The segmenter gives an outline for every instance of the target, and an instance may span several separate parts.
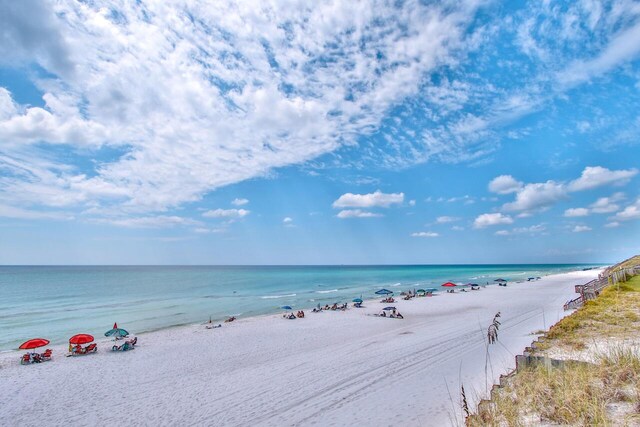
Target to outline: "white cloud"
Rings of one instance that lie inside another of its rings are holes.
[[[39,177],[0,179],[0,196],[7,204],[17,197],[34,205],[50,205],[40,195],[54,192],[81,210],[99,204],[103,208],[126,213],[162,211],[201,199],[203,195],[219,187],[267,174],[273,169],[307,161],[357,142],[358,137],[376,132],[391,107],[420,92],[426,76],[438,68],[459,62],[458,53],[474,47],[467,41],[479,2],[471,0],[442,5],[433,3],[337,2],[274,1],[256,6],[250,2],[119,2],[106,0],[98,3],[69,1],[43,2],[34,7],[18,2],[4,2],[0,22],[0,62],[36,64],[44,70],[35,82],[44,95],[45,106],[19,105],[4,92],[0,96],[0,137],[5,151],[41,162],[56,150],[51,144],[63,144],[85,159],[94,159],[97,149],[112,148],[117,155],[100,159],[85,177],[75,171],[75,161],[61,156],[58,164],[39,169]],[[111,189],[119,198],[93,193],[81,188],[93,185]],[[483,126],[480,118],[460,128],[459,133],[470,132]]]
[[[568,88],[578,84],[600,75],[616,67],[625,62],[637,57],[640,52],[640,46],[637,42],[640,38],[640,24],[636,24],[614,35],[611,39],[608,44],[596,57],[586,60],[578,60],[558,74],[557,78],[560,83]]]
[[[453,226],[452,225],[451,230],[456,231],[463,231],[464,229],[464,227],[458,226]]]
[[[91,221],[96,223],[112,225],[129,228],[169,228],[177,226],[200,226],[201,222],[188,218],[176,216],[167,216],[161,215],[159,216],[133,217],[119,218],[99,218]]]
[[[564,215],[566,217],[583,217],[589,215],[589,209],[583,208],[572,208],[565,210]]]
[[[354,210],[347,209],[349,210],[343,210],[339,212],[336,216],[341,219],[352,218],[364,218],[381,217],[382,215],[376,213],[365,211],[358,209],[352,209]]]
[[[285,224],[289,224],[293,222],[293,219],[290,217],[285,217],[282,222]]]
[[[249,203],[249,200],[245,198],[235,198],[231,203],[232,205],[237,206],[241,206],[245,205]]]
[[[201,234],[218,233],[222,233],[226,231],[226,229],[222,228],[211,228],[203,227],[199,227],[192,230],[195,232]]]
[[[53,212],[49,211],[45,212],[31,210],[0,204],[0,217],[19,219],[42,219],[65,220],[73,220],[74,216],[71,214],[63,212]]]
[[[626,221],[640,219],[640,197],[635,203],[626,207],[615,215],[611,219],[618,221]]]
[[[416,200],[409,200],[408,205],[412,207],[416,205]]]
[[[623,193],[619,192],[609,197],[603,197],[598,199],[597,201],[590,205],[590,208],[593,213],[603,214],[604,213],[612,213],[617,211],[621,208],[617,203],[625,198]]]
[[[508,211],[532,211],[546,208],[567,197],[566,190],[562,184],[550,180],[544,183],[532,183],[524,185],[516,194],[516,201],[506,204],[502,207]]]
[[[545,232],[546,228],[543,224],[540,224],[527,227],[519,227],[509,230],[500,230],[495,233],[497,235],[505,236],[517,234],[528,234],[533,235]]]
[[[249,210],[241,209],[223,209],[217,208],[219,209],[211,210],[207,211],[202,214],[204,217],[213,218],[224,218],[233,219],[242,218],[248,215],[250,212]]]
[[[411,238],[412,237],[431,238],[440,236],[439,235],[439,234],[435,232],[415,232],[411,234]]]
[[[333,208],[357,208],[388,207],[394,204],[402,204],[404,200],[404,193],[383,193],[379,190],[369,194],[359,194],[347,193],[340,196],[333,204]]]
[[[523,183],[516,180],[510,175],[500,175],[492,180],[488,185],[489,191],[500,194],[507,194],[516,192],[522,188]]]
[[[591,227],[584,225],[576,225],[573,229],[572,231],[576,233],[581,232],[591,231],[592,229]]]
[[[569,183],[568,187],[570,191],[582,191],[612,184],[617,185],[621,185],[625,184],[638,173],[638,169],[620,170],[613,171],[603,167],[597,166],[595,167],[586,167],[582,172],[581,177]]]
[[[620,223],[616,221],[613,221],[606,224],[605,223],[605,227],[610,228],[615,228],[619,226],[620,224]]]
[[[513,220],[510,216],[499,213],[486,213],[478,216],[474,221],[474,228],[478,229],[483,228],[490,226],[505,224],[512,224]]]
[[[447,216],[441,216],[436,219],[436,222],[442,224],[442,223],[446,223],[455,222],[460,220],[461,219],[457,217]]]

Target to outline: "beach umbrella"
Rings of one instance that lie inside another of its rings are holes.
[[[425,293],[427,292],[423,289],[419,289],[415,292],[420,293]]]
[[[507,280],[500,278],[498,279],[493,280],[496,282],[507,282]]]
[[[447,282],[441,285],[443,287],[456,287],[457,285],[451,282]]]
[[[280,307],[284,310],[292,310],[292,307],[287,305],[287,306]]]
[[[479,286],[478,284],[474,283],[467,283],[466,286]]]
[[[387,307],[386,307],[382,310],[385,311],[396,310],[396,308],[391,306]]]
[[[70,338],[69,341],[70,344],[85,344],[90,343],[94,341],[94,337],[92,335],[88,334],[77,334]]]
[[[393,292],[389,290],[385,289],[382,289],[377,291],[376,290],[375,294],[380,295],[386,295],[393,294]]]
[[[114,325],[112,329],[106,332],[105,333],[104,335],[108,337],[112,336],[119,337],[125,337],[129,335],[128,331],[124,329],[118,328],[117,323],[114,323]]]
[[[356,298],[352,300],[352,302],[357,303],[361,303],[364,301],[360,298]]]
[[[49,340],[41,338],[34,338],[36,339],[31,339],[23,343],[19,346],[19,349],[33,349],[45,346],[49,344],[50,342]]]
[[[429,288],[425,290],[428,292],[435,292],[439,289],[433,288]]]

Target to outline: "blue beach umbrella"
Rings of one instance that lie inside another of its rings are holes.
[[[112,329],[106,332],[105,333],[104,335],[108,337],[113,336],[117,337],[115,338],[120,338],[128,336],[130,334],[124,329],[118,328],[117,323],[114,323],[114,325]]]
[[[360,298],[356,298],[352,300],[352,302],[357,303],[361,303],[364,301]]]
[[[393,294],[393,292],[386,289],[383,289],[376,291],[375,294],[380,295],[386,295]]]
[[[387,311],[396,310],[396,308],[391,306],[387,307],[386,306],[383,310],[383,311]]]
[[[292,307],[287,305],[287,306],[280,307],[284,310],[292,310]]]

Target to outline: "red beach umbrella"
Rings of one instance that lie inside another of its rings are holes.
[[[451,282],[448,282],[441,285],[443,287],[456,287],[457,285]]]
[[[45,346],[49,344],[50,342],[49,340],[41,338],[34,338],[36,339],[31,339],[25,342],[20,345],[19,349],[33,349]]]
[[[69,339],[69,343],[74,344],[86,344],[94,341],[94,337],[92,335],[86,334],[79,334],[75,335]]]

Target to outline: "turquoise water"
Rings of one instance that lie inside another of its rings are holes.
[[[279,311],[283,305],[306,309],[316,305],[350,300],[357,297],[372,298],[375,291],[383,287],[398,291],[423,287],[437,287],[445,281],[488,283],[499,277],[512,281],[524,280],[528,277],[581,269],[592,265],[562,265],[352,266],[309,266],[301,267],[257,266],[253,267],[191,266],[27,266],[0,267],[0,350],[14,349],[24,340],[34,337],[48,338],[54,343],[63,343],[73,334],[83,332],[100,336],[116,321],[131,332],[138,333],[178,325],[206,321],[210,316],[216,321],[232,315],[245,317]]]

